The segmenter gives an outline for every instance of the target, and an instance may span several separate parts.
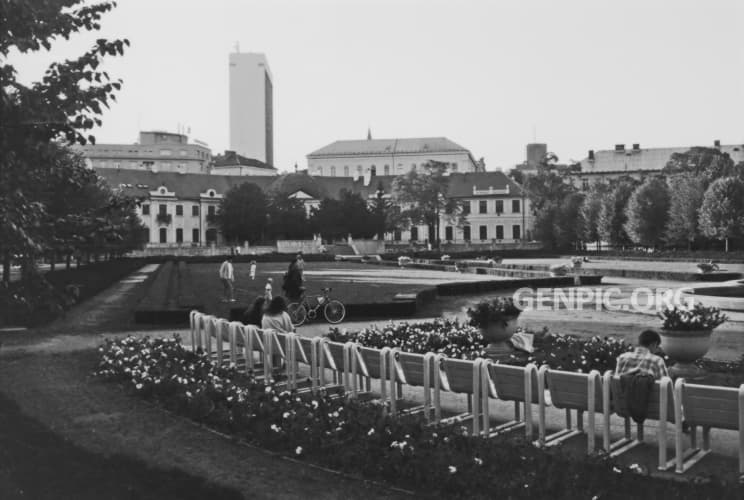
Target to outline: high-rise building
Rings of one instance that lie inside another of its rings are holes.
[[[242,156],[260,161],[273,166],[273,79],[265,55],[258,53],[244,53],[236,52],[229,55],[230,86],[229,91],[230,149]]]

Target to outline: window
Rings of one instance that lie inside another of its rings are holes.
[[[411,237],[410,236],[411,241],[417,241],[418,239],[418,227],[414,226],[412,226],[410,231]]]
[[[195,217],[199,216],[199,206],[197,205],[193,205],[192,208],[192,216],[196,216]]]
[[[520,200],[516,199],[518,200],[512,200],[512,212],[515,213],[520,213],[521,209],[520,202]]]
[[[495,203],[495,208],[496,214],[502,214],[504,211],[504,204],[503,200],[496,200]]]
[[[150,215],[150,205],[148,204],[143,204],[142,207],[142,215]]]
[[[386,176],[390,174],[390,166],[386,164],[385,166],[384,164],[384,175],[386,175]]]
[[[317,174],[320,176],[324,175],[323,174],[323,170],[322,166],[319,166],[317,169]]]
[[[417,170],[417,166],[414,162],[412,165],[412,170],[415,171]]]
[[[163,156],[171,156],[172,153],[170,149],[161,149],[160,151],[160,155]]]
[[[159,237],[160,243],[166,243],[167,241],[167,228],[160,228],[159,231]]]
[[[347,177],[349,176],[349,168],[348,166],[344,166],[343,168],[344,176]]]
[[[197,228],[193,228],[192,231],[192,242],[198,243],[200,238],[199,237],[199,229]]]
[[[589,188],[589,180],[587,179],[582,179],[582,190],[588,190]]]
[[[512,228],[512,235],[513,239],[517,240],[521,239],[521,229],[520,225],[513,225]]]
[[[208,215],[209,217],[213,217],[215,214],[215,206],[213,205],[208,207]]]
[[[362,166],[360,165],[357,166],[357,171],[358,175],[361,175],[363,172]]]
[[[471,206],[470,201],[464,201],[462,205],[462,211],[463,215],[469,215],[471,212]]]
[[[376,176],[376,166],[374,165],[373,164],[370,168],[370,175],[372,176]]]
[[[485,240],[488,238],[487,233],[487,226],[483,225],[482,225],[480,226],[479,227],[479,239],[481,240]]]
[[[178,243],[182,243],[183,241],[183,229],[181,228],[177,228],[176,231],[176,242]]]
[[[453,162],[452,165],[451,169],[453,172],[457,172],[458,170],[458,166],[457,162]]]
[[[454,240],[453,235],[453,227],[451,226],[446,226],[445,229],[445,240],[450,241]]]
[[[214,197],[215,196],[215,192],[214,190],[210,190],[208,194],[209,194],[210,197]]]
[[[501,240],[504,239],[504,226],[500,225],[497,225],[496,228],[496,238],[497,240]]]
[[[400,241],[401,239],[401,231],[399,230],[395,230],[394,233],[393,237],[395,241]]]
[[[217,231],[215,228],[211,228],[206,231],[206,242],[211,244],[212,243],[216,243],[217,239]]]
[[[466,241],[470,241],[471,239],[471,227],[469,226],[464,226],[463,229],[463,239]]]
[[[482,214],[486,214],[487,212],[487,201],[485,200],[480,200],[479,203],[479,213]]]
[[[159,214],[162,215],[166,215],[167,213],[167,205],[163,204],[160,204],[159,207]]]
[[[183,216],[183,205],[176,205],[176,215],[179,216]]]
[[[330,175],[335,177],[336,175],[336,168],[335,166],[331,166],[330,173]]]

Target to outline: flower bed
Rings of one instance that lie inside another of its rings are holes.
[[[433,321],[414,323],[391,323],[381,328],[374,325],[356,332],[343,332],[334,326],[328,335],[331,340],[342,342],[353,340],[365,346],[377,348],[388,347],[396,347],[406,352],[422,353],[435,352],[459,359],[473,359],[485,356],[486,343],[479,329],[473,326],[461,324],[455,320],[441,318]],[[518,350],[512,355],[510,364],[523,365],[534,363],[539,366],[545,364],[554,369],[581,372],[614,370],[617,356],[632,349],[632,346],[620,340],[596,337],[587,340],[567,335],[551,334],[545,331],[535,333],[535,352],[530,354]]]
[[[420,416],[393,417],[383,415],[378,404],[332,397],[323,393],[302,396],[259,383],[249,374],[240,374],[233,368],[217,368],[204,353],[187,351],[176,336],[171,339],[129,338],[107,342],[100,350],[101,360],[96,374],[108,380],[118,382],[138,395],[158,402],[167,408],[256,444],[335,469],[372,479],[378,479],[431,496],[479,498],[498,496],[509,498],[740,498],[742,488],[716,480],[698,484],[678,484],[639,474],[638,466],[620,467],[604,458],[570,458],[558,447],[548,451],[536,448],[519,437],[500,436],[493,439],[471,437],[460,427],[428,427]]]

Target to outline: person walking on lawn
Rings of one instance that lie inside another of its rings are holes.
[[[219,271],[219,276],[223,284],[224,302],[236,302],[233,295],[234,283],[234,271],[232,263],[232,256],[228,255],[225,260],[221,265]]]

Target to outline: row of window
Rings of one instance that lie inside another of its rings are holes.
[[[502,225],[495,225],[495,233],[489,234],[488,225],[480,225],[478,228],[478,239],[483,240],[493,239],[500,240],[505,239],[505,227]],[[518,240],[522,238],[521,225],[516,224],[511,226],[511,239]],[[455,241],[454,226],[445,226],[445,240],[450,241]],[[472,238],[472,231],[471,226],[464,226],[462,229],[463,234],[462,239],[469,242]],[[413,225],[410,230],[410,241],[417,241],[420,239],[419,228]],[[393,235],[395,241],[402,240],[401,231],[395,231]]]
[[[478,214],[485,214],[489,213],[488,208],[489,204],[488,200],[478,200]],[[521,200],[517,199],[513,199],[511,202],[511,213],[521,213]],[[504,200],[494,200],[494,213],[499,214],[504,213]],[[463,205],[463,214],[470,214],[471,212],[470,202],[466,201]]]
[[[167,205],[161,203],[158,207],[158,215],[167,215]],[[150,215],[150,204],[143,204],[141,208],[142,208],[142,215]],[[213,204],[207,207],[209,217],[215,215],[216,208]],[[176,216],[183,216],[183,205],[178,204],[180,205],[176,205]],[[199,205],[192,205],[192,216],[199,216]]]
[[[152,243],[173,243],[168,241],[168,230],[164,227],[160,227],[157,236],[157,240],[151,237]],[[217,231],[214,227],[206,230],[205,234],[207,243],[217,242]],[[175,233],[175,243],[184,243],[184,233],[182,228],[176,228]],[[192,229],[192,233],[190,243],[199,243],[200,239],[200,230],[197,228]]]
[[[388,164],[384,164],[382,174],[386,176],[391,175],[391,166]],[[329,176],[337,176],[337,170],[336,166],[330,166],[329,170],[327,171]],[[352,174],[349,166],[343,166],[343,176],[348,177]],[[449,167],[452,172],[458,172],[458,166],[457,162],[449,163]],[[356,167],[356,175],[361,176],[364,170],[361,164]],[[377,175],[377,166],[372,164],[369,170],[372,175]],[[324,175],[324,170],[323,166],[317,166],[317,173],[320,177]],[[403,170],[404,166],[401,162],[397,165],[397,169],[400,173]],[[417,170],[417,164],[411,163],[411,170]]]

